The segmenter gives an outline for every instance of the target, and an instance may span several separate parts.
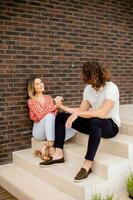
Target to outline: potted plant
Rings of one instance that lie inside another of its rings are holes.
[[[129,198],[133,199],[133,172],[131,172],[128,177],[127,180],[127,191],[129,195]]]

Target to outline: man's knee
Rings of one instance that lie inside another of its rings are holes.
[[[56,122],[62,122],[62,123],[66,121],[69,116],[69,114],[64,112],[60,113],[59,112],[56,116]]]
[[[101,125],[101,120],[98,118],[92,118],[91,117],[90,122],[89,128],[90,134],[91,135],[97,138],[101,137],[102,132]]]
[[[94,118],[90,118],[90,124],[93,126],[100,126],[101,122],[101,119],[96,117]]]

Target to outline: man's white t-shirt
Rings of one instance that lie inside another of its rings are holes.
[[[100,107],[103,103],[104,101],[108,99],[109,100],[113,100],[115,103],[113,107],[109,113],[109,114],[104,117],[106,118],[110,118],[116,123],[119,128],[121,124],[121,123],[119,115],[119,91],[117,86],[112,82],[106,82],[105,86],[100,88],[97,92],[91,85],[87,85],[84,90],[83,95],[83,100],[86,100],[91,104],[92,108],[92,109],[96,109]]]

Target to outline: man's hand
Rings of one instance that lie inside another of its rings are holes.
[[[72,123],[77,119],[78,116],[76,111],[75,113],[74,113],[70,116],[69,117],[66,122],[65,127],[67,128],[71,128],[72,127]]]

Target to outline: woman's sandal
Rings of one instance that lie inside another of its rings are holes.
[[[47,144],[44,144],[41,149],[42,149],[42,154],[43,160],[47,160],[51,159],[51,157],[49,153],[48,148],[49,148]],[[43,149],[43,147],[44,147],[44,148]]]
[[[49,160],[51,156],[49,155],[48,151],[48,147],[47,143],[44,143],[41,148],[40,148],[36,150],[34,150],[33,154],[35,157],[39,157],[43,160]]]
[[[55,147],[53,146],[48,146],[48,151],[50,156],[52,157],[55,151]]]
[[[33,155],[35,157],[40,157],[43,161],[43,157],[40,149],[36,149],[38,150],[34,150]]]

